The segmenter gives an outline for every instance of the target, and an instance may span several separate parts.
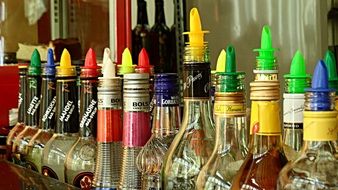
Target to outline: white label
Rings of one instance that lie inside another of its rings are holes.
[[[122,100],[121,95],[113,94],[98,94],[98,109],[108,108],[115,109],[122,109]]]
[[[61,115],[59,119],[62,122],[68,122],[69,119],[73,112],[75,108],[74,102],[72,101],[67,101],[67,103],[62,111]]]
[[[287,98],[284,94],[283,109],[283,114],[284,128],[294,128],[292,127],[302,128],[303,120],[304,102],[305,102],[304,97],[303,95],[303,98],[295,98],[291,97],[293,96],[292,94],[288,94]],[[298,96],[302,94],[300,94],[295,94],[295,96]]]
[[[149,112],[150,105],[149,98],[150,97],[137,97],[139,98],[131,97],[133,98],[128,97],[124,97],[124,102],[123,107],[124,105],[124,111],[129,111],[134,112],[132,111],[141,112]]]

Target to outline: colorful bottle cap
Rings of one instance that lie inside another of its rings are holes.
[[[76,76],[76,70],[75,66],[72,66],[71,63],[71,57],[67,49],[64,49],[61,56],[60,61],[60,66],[56,67],[57,71],[57,76],[62,77],[72,76]]]
[[[34,75],[34,76],[42,74],[41,73],[41,60],[40,55],[37,49],[35,49],[32,54],[31,59],[30,66],[29,64],[28,71],[28,75]]]
[[[185,32],[182,34],[188,34],[189,38],[189,40],[188,44],[191,46],[197,46],[199,47],[204,46],[205,41],[204,40],[204,34],[209,32],[207,31],[202,31],[201,22],[198,10],[197,8],[192,8],[190,12],[190,30],[189,32]]]
[[[43,71],[43,75],[54,76],[56,72],[54,60],[54,56],[53,49],[49,48],[48,51],[47,58],[47,62],[44,67]]]
[[[123,64],[119,65],[119,72],[118,70],[119,75],[123,75],[129,73],[133,73],[135,70],[135,66],[133,65],[132,58],[131,54],[128,48],[125,48],[122,54],[122,63]]]
[[[284,76],[286,85],[285,86],[285,91],[288,93],[304,93],[306,88],[310,87],[310,81],[311,77],[310,75],[306,73],[306,65],[305,60],[303,56],[299,50],[297,50],[292,60],[290,68],[290,73],[285,75]]]
[[[215,72],[218,73],[224,72],[225,71],[226,61],[226,51],[223,49],[222,49],[218,57],[217,61],[216,68]]]
[[[111,78],[115,78],[116,76],[115,65],[111,59],[110,56],[111,52],[109,48],[105,48],[104,50],[103,61],[103,70],[102,68],[103,77],[101,78],[107,79]]]
[[[244,89],[244,85],[243,81],[245,73],[243,72],[237,72],[236,65],[236,56],[235,49],[232,45],[228,45],[226,49],[226,61],[225,70],[224,72],[216,73],[220,75],[219,76],[218,82],[219,88],[218,92],[236,92],[243,91]]]
[[[139,73],[147,73],[151,74],[152,67],[149,62],[149,58],[147,52],[145,48],[142,48],[139,54],[138,59],[138,64],[137,69]]]
[[[329,50],[327,50],[324,57],[324,61],[328,70],[329,86],[329,87],[335,89],[338,93],[338,79],[336,66],[336,62],[334,54]]]
[[[87,52],[85,60],[85,64],[82,68],[81,66],[81,72],[80,77],[98,77],[100,74],[100,69],[101,67],[97,65],[96,59],[96,55],[94,50],[91,47]]]
[[[257,66],[256,66],[258,70],[277,70],[276,57],[274,56],[274,52],[278,49],[273,48],[272,45],[272,40],[270,27],[267,25],[265,25],[262,30],[261,39],[261,46],[259,49],[255,49],[253,50],[259,52],[259,55],[256,57],[257,61]]]

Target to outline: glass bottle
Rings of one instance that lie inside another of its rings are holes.
[[[142,48],[145,48],[149,53],[151,44],[150,37],[150,29],[148,25],[147,4],[148,3],[144,0],[137,0],[137,24],[133,30],[132,33],[132,48],[133,46],[132,53],[132,59],[134,63],[137,63],[138,57],[138,55]]]
[[[305,88],[310,87],[310,82],[311,76],[306,73],[306,67],[304,58],[299,49],[295,54],[292,60],[290,68],[290,74],[284,75],[285,81],[285,92],[283,95],[284,99],[283,104],[283,141],[285,145],[284,148],[288,160],[293,160],[297,157],[299,152],[302,145],[303,127],[303,119],[304,101],[305,95],[304,97]]]
[[[27,79],[27,75],[28,65],[26,64],[20,64],[18,65],[19,71],[19,83],[18,104],[18,121],[15,126],[11,129],[7,137],[6,142],[6,158],[8,161],[12,161],[12,147],[14,138],[24,129],[25,125],[26,101]]]
[[[49,48],[48,53],[47,62],[44,66],[41,76],[42,76],[41,93],[42,97],[41,98],[40,114],[39,121],[39,128],[41,128],[31,139],[28,144],[27,149],[27,154],[25,158],[26,163],[26,167],[31,169],[34,171],[41,173],[41,159],[43,150],[45,145],[52,136],[54,131],[55,126],[56,92],[55,68],[53,50]]]
[[[110,58],[110,51],[107,47],[104,52],[103,65],[103,77],[99,77],[98,96],[98,108],[97,119],[98,117],[97,126],[97,150],[95,171],[92,185],[94,189],[117,189],[121,167],[122,159],[122,131],[123,127],[122,122],[122,81],[120,77],[116,77],[115,70],[115,65]]]
[[[210,157],[207,162],[202,168],[198,176],[196,184],[197,189],[205,189],[209,190],[220,189],[230,189],[231,183],[234,177],[242,164],[247,153],[248,131],[246,124],[245,90],[244,85],[245,73],[236,71],[235,49],[231,45],[227,47],[226,56],[226,70],[217,73],[214,112],[216,131],[215,147]]]
[[[38,123],[40,105],[41,97],[41,61],[39,52],[35,49],[32,54],[30,66],[28,67],[27,80],[27,93],[26,97],[28,102],[27,101],[26,120],[26,125],[23,131],[18,134],[14,140],[12,150],[14,156],[15,154],[14,160],[15,159],[21,164],[19,165],[25,166],[25,158],[24,158],[27,153],[27,146],[30,140],[33,136],[39,130]]]
[[[43,151],[42,162],[42,166],[41,170],[43,175],[48,176],[63,182],[65,181],[64,174],[64,163],[66,155],[71,148],[77,139],[79,130],[79,114],[78,109],[76,73],[75,67],[71,65],[71,60],[69,52],[65,49],[64,50],[61,57],[60,66],[56,67],[56,95],[56,127],[55,132],[51,139],[47,143]]]
[[[81,79],[81,86],[80,123],[80,136],[67,154],[65,162],[65,182],[73,185],[82,189],[90,189],[92,185],[93,176],[95,165],[96,152],[96,148],[97,148],[95,139],[96,135],[97,117],[97,92],[98,78],[100,74],[100,68],[96,62],[96,56],[94,50],[90,48],[87,53],[84,67],[81,68],[80,81]]]
[[[146,145],[142,149],[137,157],[136,161],[138,170],[142,173],[142,189],[161,189],[161,180],[160,175],[162,164],[163,159],[171,143],[179,129],[180,123],[179,100],[179,93],[178,78],[177,74],[169,73],[165,73],[161,74],[155,74],[155,105],[153,113],[154,115],[152,123],[152,135]]]
[[[323,190],[334,190],[338,189],[338,164],[334,142],[338,140],[337,135],[337,112],[334,107],[335,89],[329,89],[328,78],[328,72],[324,62],[320,60],[315,68],[312,80],[312,87],[307,89],[306,90],[305,98],[304,125],[303,145],[300,157],[299,157],[294,161],[287,164],[282,170],[279,175],[277,189],[286,190],[300,189],[305,190],[310,189]]]
[[[257,50],[260,54],[257,58],[256,69],[254,70],[255,80],[250,83],[251,114],[250,132],[252,134],[249,146],[249,152],[239,170],[235,176],[231,188],[233,190],[238,190],[255,189],[259,190],[270,189],[276,189],[276,183],[278,176],[278,174],[287,161],[283,151],[280,114],[280,92],[276,59],[274,56],[275,49],[272,47],[270,27],[264,26],[262,31],[261,48]]]
[[[163,183],[162,187],[165,189],[196,189],[195,183],[199,172],[203,165],[206,163],[212,152],[214,145],[215,130],[211,115],[211,105],[209,89],[210,81],[210,69],[209,54],[207,46],[203,39],[203,35],[205,31],[201,31],[201,27],[199,15],[197,9],[193,8],[190,13],[190,22],[189,43],[185,48],[183,70],[184,92],[184,109],[181,127],[178,133],[175,137],[167,152],[162,171]]]
[[[154,72],[157,73],[172,73],[176,71],[176,69],[171,62],[170,55],[171,55],[170,42],[170,30],[166,24],[165,18],[164,7],[164,1],[162,0],[155,0],[155,21],[150,31],[150,36],[151,42],[150,51],[148,51],[150,54],[150,63],[154,65]]]
[[[123,116],[123,136],[122,144],[123,148],[122,165],[119,185],[119,189],[141,189],[141,174],[138,170],[136,164],[136,158],[142,148],[146,143],[149,139],[151,135],[150,123],[149,102],[149,73],[131,73],[124,75],[123,98],[123,107],[124,111]]]

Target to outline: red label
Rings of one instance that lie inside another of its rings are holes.
[[[58,177],[56,173],[50,168],[46,166],[42,166],[42,174],[49,177],[56,179],[58,179]]]
[[[74,178],[73,183],[73,185],[82,189],[83,190],[90,190],[92,185],[93,177],[93,173],[89,172],[84,172],[79,174]]]
[[[122,129],[123,131],[122,122],[122,110],[110,110],[106,109],[108,110],[98,110],[97,113],[98,122],[97,125],[97,141],[100,142],[117,142],[122,141]]]
[[[124,123],[123,136],[123,145],[129,147],[137,147],[144,146],[149,139],[151,135],[150,120],[150,113],[148,112],[124,112],[123,123]]]

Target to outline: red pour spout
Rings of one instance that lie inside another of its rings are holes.
[[[87,52],[86,56],[85,61],[84,67],[81,68],[81,77],[98,77],[100,75],[100,71],[99,70],[101,67],[97,65],[96,58],[96,54],[95,52],[91,47]]]
[[[147,73],[151,74],[151,67],[152,67],[149,62],[149,59],[148,54],[145,48],[142,48],[139,54],[138,60],[138,64],[137,68],[140,73]]]

